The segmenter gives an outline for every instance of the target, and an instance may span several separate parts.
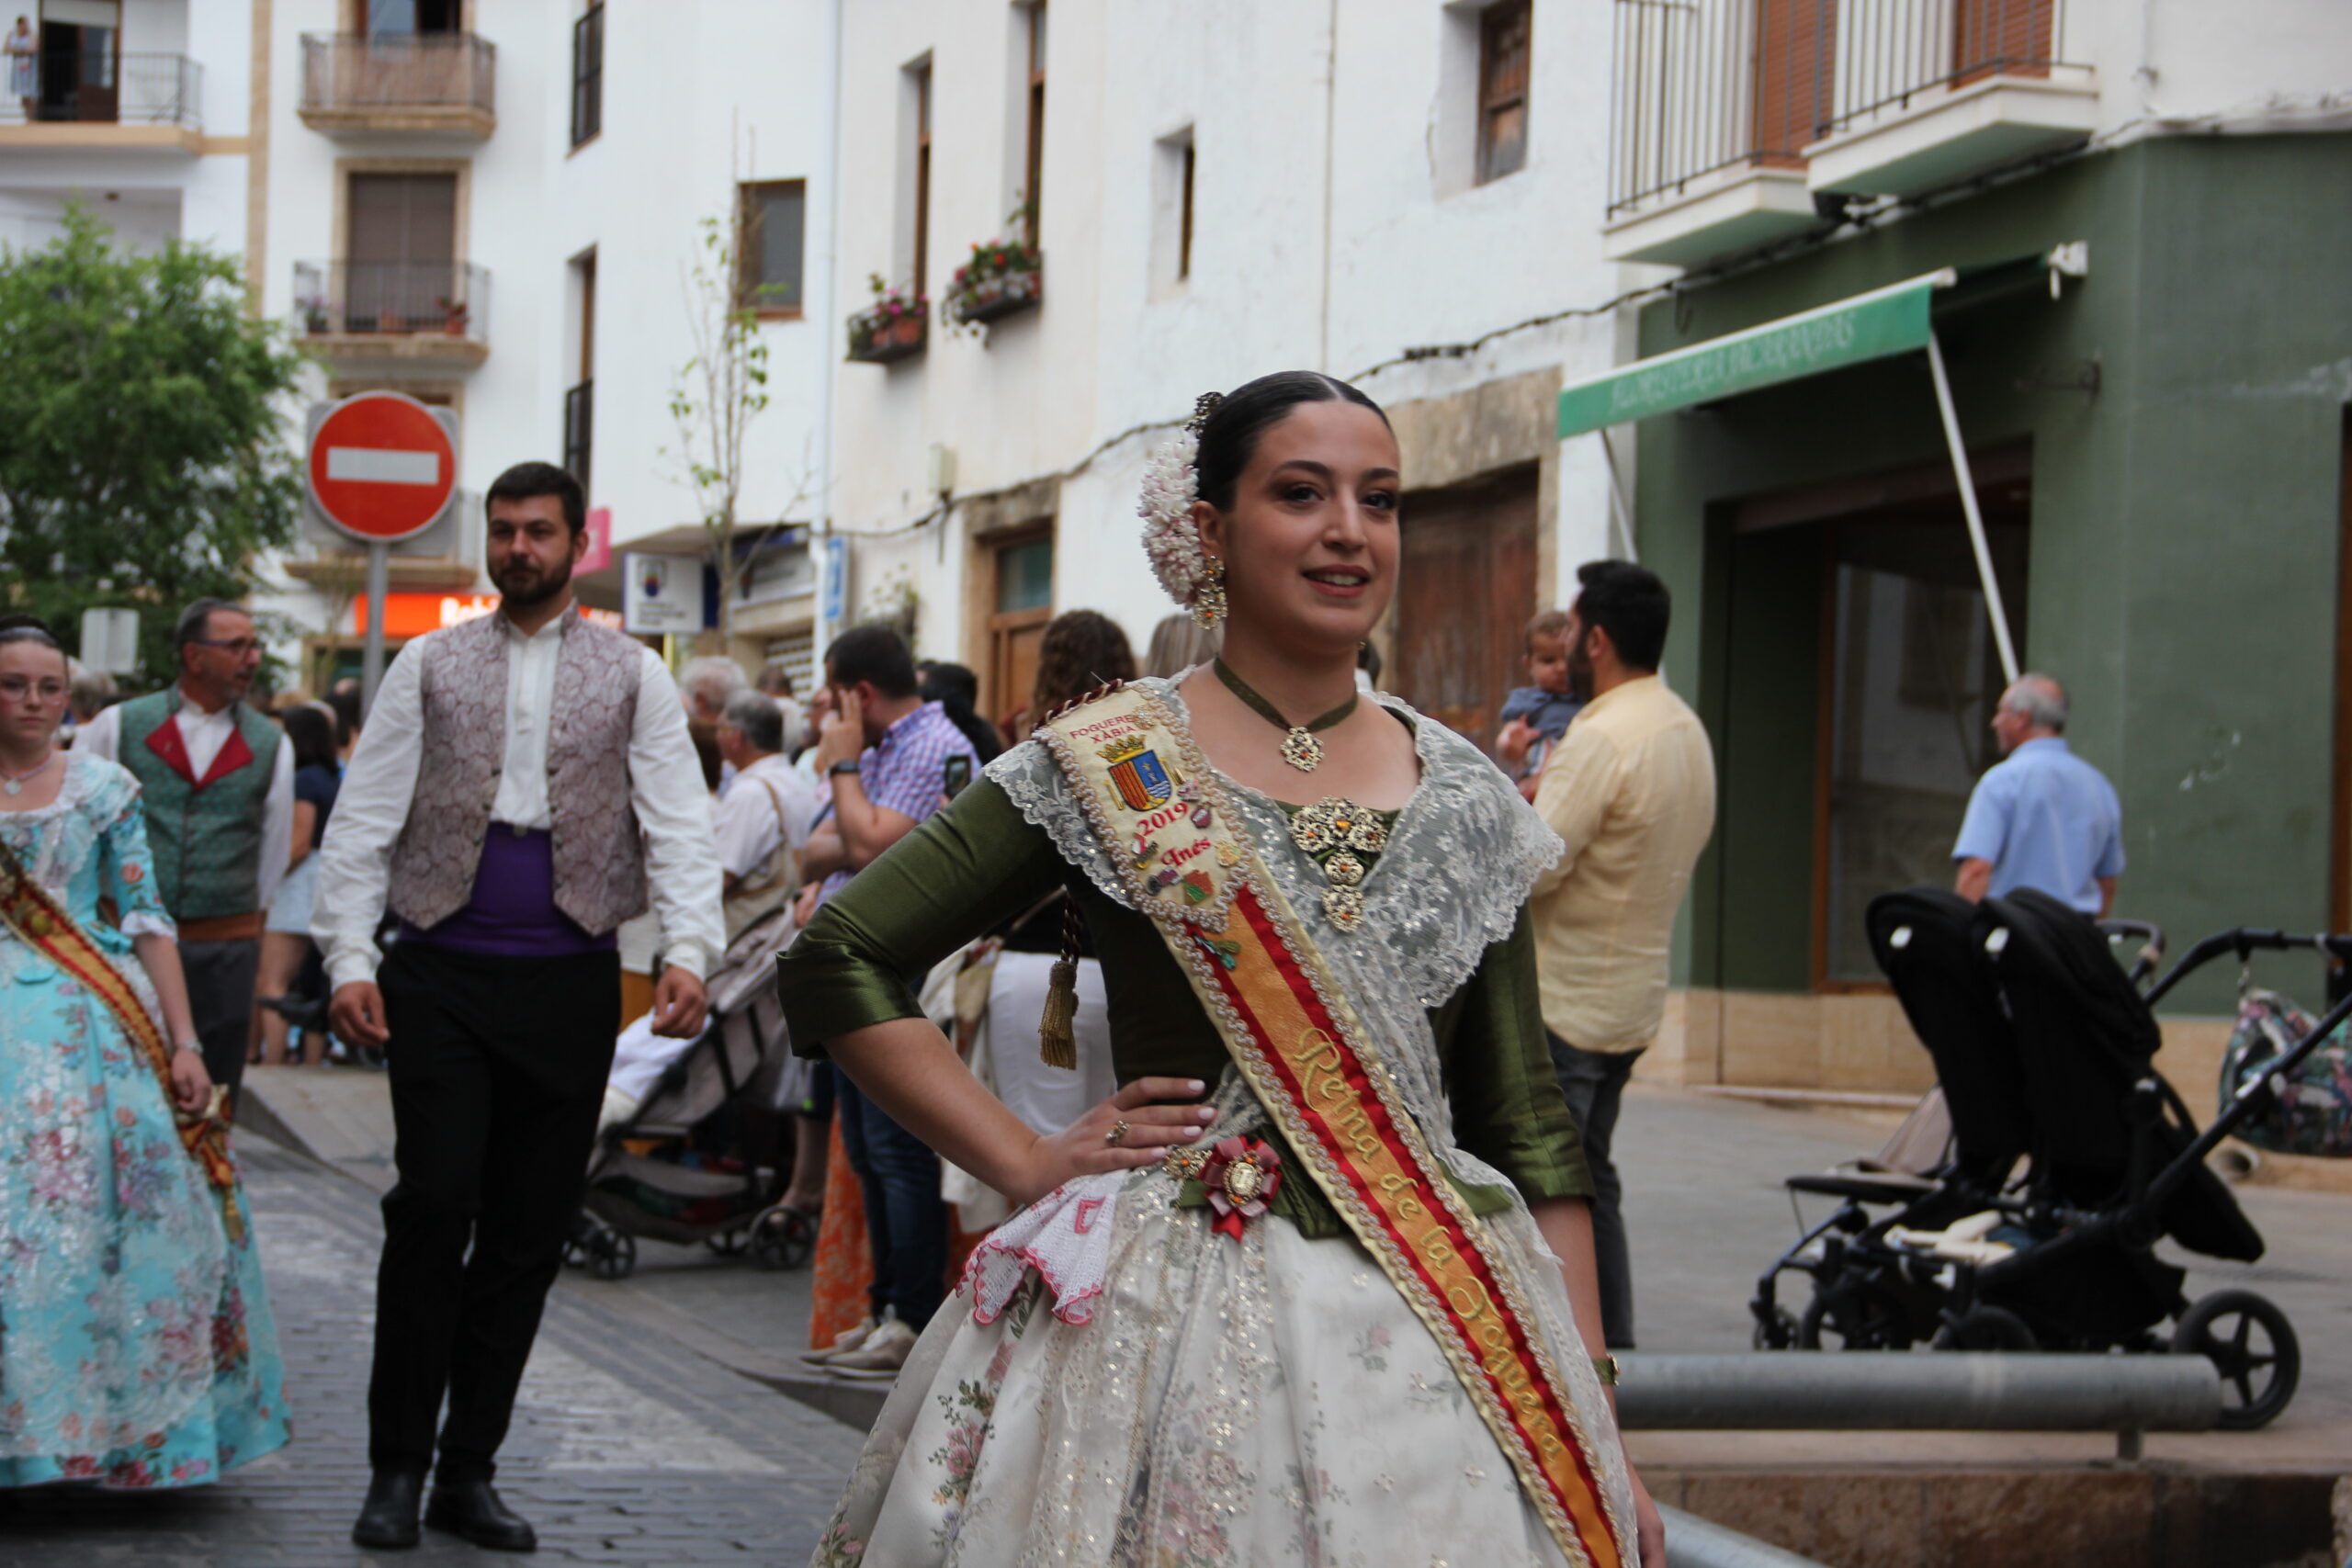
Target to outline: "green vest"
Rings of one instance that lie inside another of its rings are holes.
[[[192,782],[171,759],[186,760],[175,727],[165,728],[183,700],[174,688],[120,705],[118,759],[141,784],[144,818],[163,906],[176,922],[248,914],[260,909],[259,868],[265,815],[282,730],[240,703],[232,710],[237,732],[250,756],[232,766],[235,739],[225,742],[206,783]]]

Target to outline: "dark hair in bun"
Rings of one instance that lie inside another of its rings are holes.
[[[1231,508],[1238,478],[1248,466],[1263,434],[1303,403],[1344,400],[1369,409],[1387,423],[1385,414],[1371,398],[1350,384],[1314,371],[1292,371],[1271,374],[1249,382],[1219,400],[1200,425],[1196,461],[1197,496],[1223,512]]]

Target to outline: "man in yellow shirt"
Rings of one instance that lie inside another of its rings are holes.
[[[1715,818],[1715,778],[1709,740],[1697,716],[1657,675],[1670,615],[1669,592],[1654,573],[1628,562],[1597,560],[1578,569],[1580,590],[1567,629],[1572,688],[1587,701],[1546,761],[1533,805],[1566,844],[1562,859],[1536,880],[1529,904],[1538,943],[1541,1003],[1555,1071],[1582,1135],[1596,1187],[1593,1217],[1606,1337],[1611,1348],[1634,1346],[1634,1313],[1620,1180],[1610,1152],[1623,1086],[1664,1017],[1671,928]]]

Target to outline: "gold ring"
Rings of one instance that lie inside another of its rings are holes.
[[[1105,1135],[1106,1145],[1113,1147],[1122,1146],[1125,1138],[1130,1129],[1130,1124],[1125,1119],[1117,1120]]]

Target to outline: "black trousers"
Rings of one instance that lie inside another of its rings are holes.
[[[178,949],[196,1030],[208,1072],[213,1082],[227,1089],[233,1099],[240,1088],[248,1051],[260,945],[258,937],[228,941],[194,941],[179,942]]]
[[[445,1390],[449,1409],[438,1440],[440,1477],[451,1481],[488,1479],[577,1209],[619,1022],[619,964],[614,953],[530,959],[482,957],[409,942],[395,945],[379,976],[390,1035],[387,1055],[395,1122],[397,1182],[382,1201],[385,1228],[369,1402],[371,1466],[422,1473],[432,1464]]]

